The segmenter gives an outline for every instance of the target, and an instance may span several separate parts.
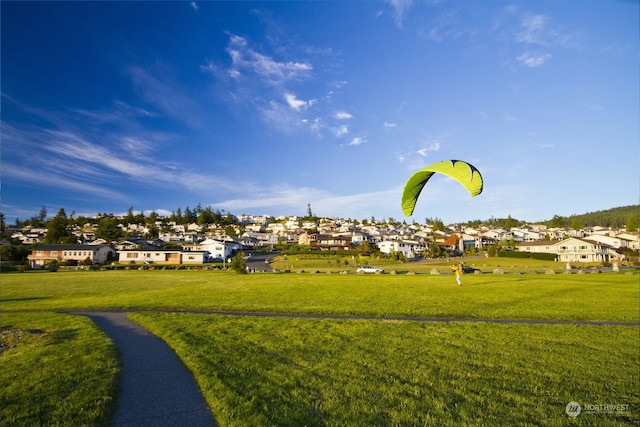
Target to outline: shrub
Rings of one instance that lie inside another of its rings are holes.
[[[528,252],[512,251],[499,251],[498,253],[498,257],[513,258],[529,258],[532,254]]]
[[[556,260],[556,254],[550,253],[532,253],[530,254],[530,258],[539,260],[554,261]]]
[[[47,270],[51,272],[55,272],[58,271],[59,267],[59,265],[58,261],[54,260],[50,260],[52,261],[47,262],[46,267]]]

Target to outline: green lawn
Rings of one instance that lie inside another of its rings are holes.
[[[407,317],[456,317],[486,319],[517,319],[639,322],[640,314],[638,274],[495,274],[464,275],[464,286],[457,287],[452,274],[423,274],[372,275],[307,273],[237,275],[226,271],[83,271],[3,274],[0,295],[3,328],[12,326],[12,335],[3,336],[3,342],[19,337],[17,347],[2,352],[2,425],[95,425],[110,417],[118,369],[112,345],[87,318],[52,313],[57,310],[94,309],[241,311],[375,316],[379,320],[249,317],[204,314],[148,312],[130,315],[169,343],[194,373],[221,426],[262,425],[315,425],[338,426],[367,425],[640,425],[639,326],[504,324],[481,322],[432,323],[389,319]],[[586,405],[630,404],[629,410],[621,414],[583,414],[575,419],[566,416],[565,407],[571,400]],[[93,421],[68,420],[64,414],[89,412],[87,404],[93,408]],[[45,421],[17,421],[30,412]],[[50,396],[50,403],[42,405],[43,396]],[[514,265],[513,271],[524,270],[524,265]],[[531,270],[549,268],[537,263]],[[25,366],[36,367],[25,376]],[[34,391],[35,377],[41,391]],[[74,358],[84,363],[68,363]]]
[[[638,299],[638,275],[612,274],[559,275],[531,274],[516,275],[472,274],[463,276],[464,286],[457,287],[452,274],[380,275],[302,274],[296,273],[239,275],[223,271],[195,271],[156,270],[152,271],[71,272],[8,274],[2,277],[2,307],[4,311],[30,310],[111,309],[159,309],[252,311],[389,316],[421,316],[530,319],[636,321],[640,319]]]
[[[4,313],[0,319],[2,330],[2,352],[0,356],[0,424],[7,426],[66,426],[107,425],[116,408],[117,382],[120,368],[115,347],[105,334],[88,319],[83,317],[52,313]]]
[[[167,341],[194,373],[220,424],[224,426],[266,426],[299,425],[322,426],[448,426],[471,425],[511,426],[524,425],[636,425],[639,421],[638,328],[564,325],[526,325],[454,322],[450,323],[431,323],[399,321],[262,318],[166,313],[138,313],[130,317]],[[573,401],[589,403],[629,403],[633,409],[621,416],[589,415],[572,421],[565,412],[566,405]]]

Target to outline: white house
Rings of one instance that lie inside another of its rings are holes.
[[[198,251],[166,250],[128,250],[126,251],[118,251],[119,263],[124,264],[204,264],[207,260],[208,252]]]
[[[586,239],[593,241],[602,243],[614,248],[620,248],[622,245],[620,238],[602,234],[590,234]]]
[[[519,251],[533,253],[551,253],[556,254],[556,249],[554,245],[558,242],[555,241],[542,240],[538,241],[531,241],[519,244],[516,249]]]
[[[208,238],[199,243],[182,245],[183,250],[187,251],[208,252],[208,261],[219,260],[224,260],[230,257],[234,250],[240,250],[242,245],[229,241],[224,241]]]
[[[629,248],[633,250],[640,250],[640,235],[636,234],[626,233],[622,233],[617,235],[621,242],[622,247]]]
[[[608,262],[610,259],[610,246],[603,243],[591,240],[572,237],[556,243],[554,246],[560,262]]]
[[[400,252],[407,258],[413,258],[424,251],[426,247],[425,243],[421,242],[405,240],[386,240],[376,243],[380,251],[387,254],[391,254],[396,252]]]
[[[614,251],[611,246],[601,242],[593,240],[570,237],[559,242],[547,241],[524,242],[516,247],[520,251],[535,253],[548,253],[555,254],[559,262],[609,262]]]

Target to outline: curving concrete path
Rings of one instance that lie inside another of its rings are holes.
[[[165,342],[135,323],[127,319],[127,312],[100,312],[72,312],[75,314],[87,316],[113,340],[119,351],[122,366],[120,392],[116,414],[112,421],[112,427],[153,427],[170,426],[201,427],[218,426],[192,374]]]

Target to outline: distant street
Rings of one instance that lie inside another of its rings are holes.
[[[268,254],[260,253],[253,253],[249,251],[245,253],[247,257],[246,260],[246,264],[249,272],[258,271],[273,271],[272,267],[266,262],[278,254],[274,252]]]

